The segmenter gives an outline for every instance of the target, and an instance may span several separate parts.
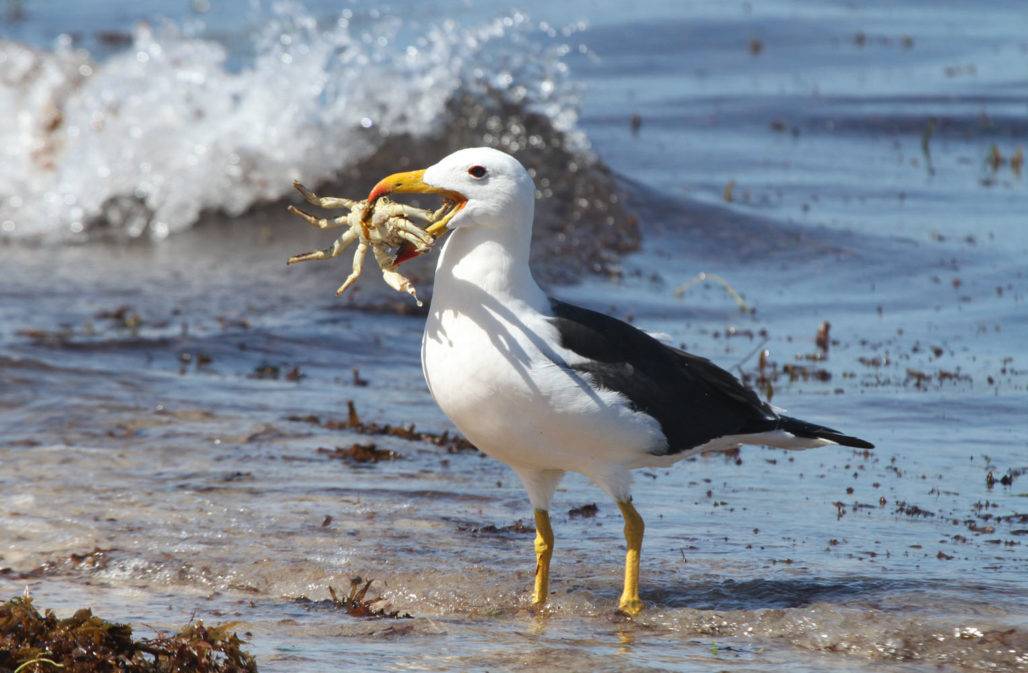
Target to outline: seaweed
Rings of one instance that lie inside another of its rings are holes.
[[[56,573],[62,570],[68,570],[77,568],[102,569],[107,567],[111,561],[110,552],[117,550],[113,548],[105,548],[95,547],[91,552],[77,553],[72,553],[64,559],[50,559],[27,571],[18,572],[8,567],[0,567],[0,576],[9,577],[17,579],[33,579]]]
[[[598,513],[598,507],[596,503],[589,503],[579,507],[573,508],[568,511],[569,518],[594,518]]]
[[[824,382],[830,381],[832,376],[830,372],[826,369],[793,364],[786,364],[782,366],[782,372],[788,376],[791,383],[800,379],[804,381],[813,380]]]
[[[502,537],[507,537],[507,534],[533,534],[536,532],[534,527],[527,525],[523,520],[519,519],[513,523],[507,526],[499,527],[494,524],[489,524],[479,527],[473,527],[465,525],[458,525],[458,531],[470,533],[473,536],[479,536],[484,535]]]
[[[723,200],[727,203],[732,203],[734,200],[734,191],[736,184],[735,180],[731,180],[726,183],[724,187],[722,196]]]
[[[355,367],[352,370],[353,379],[352,381],[354,386],[359,387],[365,387],[369,385],[369,381],[361,376],[359,369]]]
[[[896,505],[895,511],[911,517],[922,517],[927,518],[936,517],[935,513],[924,509],[916,505],[902,501],[898,501]]]
[[[129,305],[123,305],[111,310],[103,310],[96,313],[94,317],[100,320],[110,321],[115,329],[121,329],[130,331],[136,337],[143,322],[138,313]]]
[[[31,340],[35,345],[60,348],[65,346],[70,343],[74,335],[73,329],[64,327],[59,330],[50,330],[29,328],[16,330],[16,334]]]
[[[248,377],[248,378],[259,379],[278,379],[281,372],[280,367],[267,363],[260,363]]]
[[[60,619],[49,609],[42,615],[35,609],[31,596],[12,598],[0,606],[0,672],[39,673],[56,669],[85,673],[170,673],[182,671],[201,673],[256,673],[255,658],[241,649],[243,642],[234,632],[237,622],[208,627],[200,621],[192,622],[175,635],[161,633],[151,639],[133,639],[132,626],[104,621],[87,608],[79,609],[70,618]]]
[[[373,443],[364,444],[354,443],[348,448],[338,447],[331,449],[324,447],[317,448],[317,453],[325,455],[333,459],[343,460],[347,462],[361,464],[397,460],[402,458],[401,454],[387,449],[380,449]]]
[[[366,422],[361,419],[352,400],[347,400],[348,411],[346,420],[327,419],[323,420],[317,415],[308,415],[304,416],[294,415],[286,417],[288,421],[308,423],[330,430],[351,430],[363,435],[396,437],[410,441],[423,441],[445,449],[448,453],[473,452],[478,450],[473,444],[458,434],[451,435],[448,431],[437,433],[416,430],[414,423],[407,426]]]
[[[307,376],[301,370],[299,366],[294,366],[283,374],[283,368],[266,362],[263,362],[254,368],[253,372],[247,376],[248,378],[261,380],[266,379],[277,380],[281,377],[288,381],[294,382],[298,382]]]
[[[817,331],[815,338],[815,344],[823,358],[827,356],[831,342],[830,333],[831,324],[827,321],[823,321]]]
[[[1006,163],[1006,159],[1002,154],[999,148],[996,144],[992,144],[986,158],[986,162],[991,169],[995,172],[998,171],[1001,166]]]
[[[996,483],[1006,486],[1011,486],[1018,477],[1024,474],[1028,473],[1028,467],[1023,467],[1019,468],[1011,468],[1003,475],[997,478],[991,469],[986,476],[986,487],[991,490]]]

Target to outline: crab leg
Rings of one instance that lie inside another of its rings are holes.
[[[380,204],[376,209],[376,214],[380,208],[385,211],[389,218],[415,218],[427,223],[431,223],[436,217],[438,211],[434,212],[429,210],[398,203],[387,203],[383,209]]]
[[[362,272],[364,260],[367,250],[368,245],[366,241],[361,239],[359,243],[354,258],[353,267],[351,273],[340,287],[336,291],[337,296],[341,295],[358,279]]]
[[[320,229],[325,229],[351,225],[350,218],[353,213],[332,219],[324,218],[318,218],[294,206],[288,205],[287,211],[303,219],[312,225]]]
[[[290,265],[302,262],[328,259],[338,256],[358,238],[358,234],[355,230],[351,229],[341,235],[330,247],[323,249],[299,254],[292,257],[287,261],[287,265]]]
[[[414,298],[418,306],[422,306],[421,300],[417,297],[416,290],[410,280],[395,270],[392,259],[386,250],[376,247],[372,249],[376,260],[382,271],[384,281],[392,288],[397,291],[408,293]]]
[[[430,249],[430,245],[426,243],[423,239],[407,231],[396,229],[394,234],[408,243],[420,254],[427,252]]]
[[[294,180],[293,185],[301,194],[308,203],[327,209],[342,208],[353,208],[359,203],[356,201],[339,197],[320,197],[302,185],[298,180]]]
[[[392,234],[408,242],[421,252],[425,252],[431,247],[434,242],[433,237],[429,234],[409,221],[399,218],[392,218],[389,222]]]

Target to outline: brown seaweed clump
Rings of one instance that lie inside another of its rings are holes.
[[[351,430],[363,435],[374,436],[390,436],[412,441],[423,441],[445,449],[449,453],[458,453],[468,451],[477,451],[476,447],[465,438],[457,434],[452,435],[447,431],[440,433],[418,431],[413,424],[406,426],[366,422],[361,419],[352,400],[347,400],[348,416],[346,420],[322,419],[315,415],[300,416],[294,415],[286,417],[287,421],[308,423],[332,430]]]
[[[568,511],[569,518],[594,518],[598,513],[598,505],[595,503],[588,503],[579,507],[573,508]]]
[[[325,455],[330,458],[358,464],[397,460],[403,456],[392,450],[378,448],[374,443],[363,444],[354,442],[349,448],[337,447],[331,449],[324,447],[317,448],[317,453]]]
[[[241,649],[243,642],[233,631],[236,622],[208,628],[200,621],[192,622],[175,635],[160,634],[156,638],[133,640],[131,625],[108,622],[96,616],[87,608],[79,609],[70,618],[60,619],[49,609],[42,615],[35,609],[31,597],[16,597],[0,605],[0,673],[43,673],[53,671],[68,673],[176,673],[187,671],[199,673],[256,673],[255,658]]]

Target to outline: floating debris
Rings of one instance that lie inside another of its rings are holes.
[[[598,507],[596,503],[589,503],[579,507],[573,508],[568,511],[569,518],[594,518],[598,513]]]
[[[734,198],[734,190],[736,184],[734,180],[730,180],[730,181],[726,183],[723,189],[723,200],[728,203],[733,202]]]
[[[922,132],[921,141],[921,148],[922,154],[925,160],[926,167],[929,174],[934,174],[930,144],[932,138],[938,121],[933,117],[928,119],[928,123]]]
[[[133,40],[132,34],[124,31],[112,30],[99,30],[94,33],[96,40],[101,44],[108,47],[125,47],[132,44]]]
[[[826,369],[794,364],[789,363],[782,366],[782,372],[788,376],[790,381],[793,382],[800,380],[806,381],[813,380],[824,382],[830,381],[833,375]]]
[[[630,118],[630,128],[633,135],[638,135],[642,125],[642,117],[637,113],[633,113]]]
[[[997,478],[991,469],[986,476],[986,484],[987,488],[992,489],[997,482],[1003,486],[1011,486],[1018,476],[1028,473],[1028,467],[1008,469],[1006,473]]]
[[[334,587],[328,585],[329,599],[318,601],[314,601],[304,596],[297,598],[296,602],[309,607],[334,609],[343,611],[352,617],[379,619],[412,619],[411,614],[391,610],[389,604],[376,608],[375,605],[384,601],[384,596],[367,600],[366,595],[374,580],[364,580],[360,577],[355,577],[350,580],[350,593],[345,599],[340,599]]]
[[[385,435],[412,441],[423,441],[445,449],[450,453],[456,453],[468,451],[477,451],[476,447],[462,436],[455,434],[451,435],[448,431],[437,433],[416,430],[415,425],[401,426],[362,421],[357,412],[353,400],[347,400],[348,416],[346,421],[330,419],[323,420],[315,415],[300,416],[296,415],[288,416],[287,420],[294,422],[304,422],[331,430],[352,430],[361,434],[373,436]]]
[[[1006,161],[997,145],[993,144],[990,149],[986,159],[986,163],[995,173]]]
[[[908,503],[904,501],[897,502],[895,511],[909,516],[930,518],[936,516],[935,513],[924,509],[916,505]]]
[[[501,537],[509,537],[509,534],[527,535],[535,533],[535,528],[525,523],[522,519],[518,519],[512,524],[505,526],[497,526],[493,524],[489,524],[479,527],[475,527],[465,524],[459,524],[456,529],[460,532],[465,532],[475,536],[479,536],[483,535]]]
[[[815,344],[822,354],[827,355],[830,345],[830,332],[831,324],[827,321],[823,321],[818,330],[815,337]]]
[[[317,448],[317,453],[328,456],[333,459],[343,460],[347,462],[363,464],[402,459],[402,455],[397,452],[386,449],[380,449],[373,443],[364,444],[354,443],[349,448],[337,447],[331,449],[324,447]]]
[[[35,609],[31,596],[13,598],[0,606],[0,670],[19,671],[34,673],[53,670],[63,670],[69,673],[176,673],[182,671],[201,673],[256,673],[255,658],[241,649],[243,642],[234,632],[236,622],[209,627],[198,621],[190,623],[176,635],[160,634],[154,639],[133,640],[131,625],[108,622],[95,616],[89,608],[79,609],[70,618],[60,619],[49,609],[42,615]]]
[[[240,317],[233,317],[222,315],[218,315],[216,319],[223,330],[234,329],[249,330],[251,325],[248,319]]]
[[[0,576],[21,580],[28,579],[34,579],[74,569],[84,569],[97,570],[107,568],[111,560],[110,552],[118,551],[114,548],[105,548],[95,547],[91,552],[73,553],[64,558],[46,560],[41,564],[27,571],[17,572],[8,567],[0,567]]]
[[[741,294],[723,277],[717,274],[705,272],[699,272],[694,277],[678,286],[673,291],[673,295],[680,300],[685,294],[689,290],[695,286],[710,281],[719,284],[737,305],[742,312],[746,312],[753,313],[753,309],[750,308]]]
[[[100,311],[94,315],[96,319],[106,320],[110,321],[118,328],[129,330],[133,335],[137,335],[139,329],[143,322],[138,313],[133,310],[131,306],[127,305],[123,305],[111,310]]]
[[[301,370],[299,366],[295,366],[291,368],[283,375],[281,367],[265,362],[255,367],[252,373],[248,375],[248,378],[262,380],[277,380],[281,377],[290,382],[298,382],[307,376]]]
[[[249,375],[249,378],[258,379],[270,379],[277,380],[281,374],[280,367],[266,363],[262,363],[255,368],[252,374]]]
[[[30,339],[36,345],[54,347],[63,347],[69,344],[74,336],[74,331],[70,328],[63,328],[59,330],[49,330],[29,328],[17,330],[16,335]]]

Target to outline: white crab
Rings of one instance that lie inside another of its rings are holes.
[[[320,197],[306,188],[297,180],[292,183],[308,203],[327,209],[349,208],[348,214],[334,218],[318,218],[291,205],[286,209],[320,229],[347,227],[346,231],[328,248],[292,256],[288,261],[289,265],[307,261],[330,259],[338,256],[356,241],[358,245],[354,257],[352,271],[336,292],[337,296],[342,294],[360,277],[366,252],[370,247],[388,285],[396,290],[410,294],[420,307],[422,305],[410,280],[396,271],[397,250],[409,246],[416,255],[429,251],[435,238],[413,223],[412,218],[431,224],[441,218],[449,207],[445,204],[435,212],[379,198],[374,205],[368,222],[363,222],[368,200],[357,201],[338,197]]]

